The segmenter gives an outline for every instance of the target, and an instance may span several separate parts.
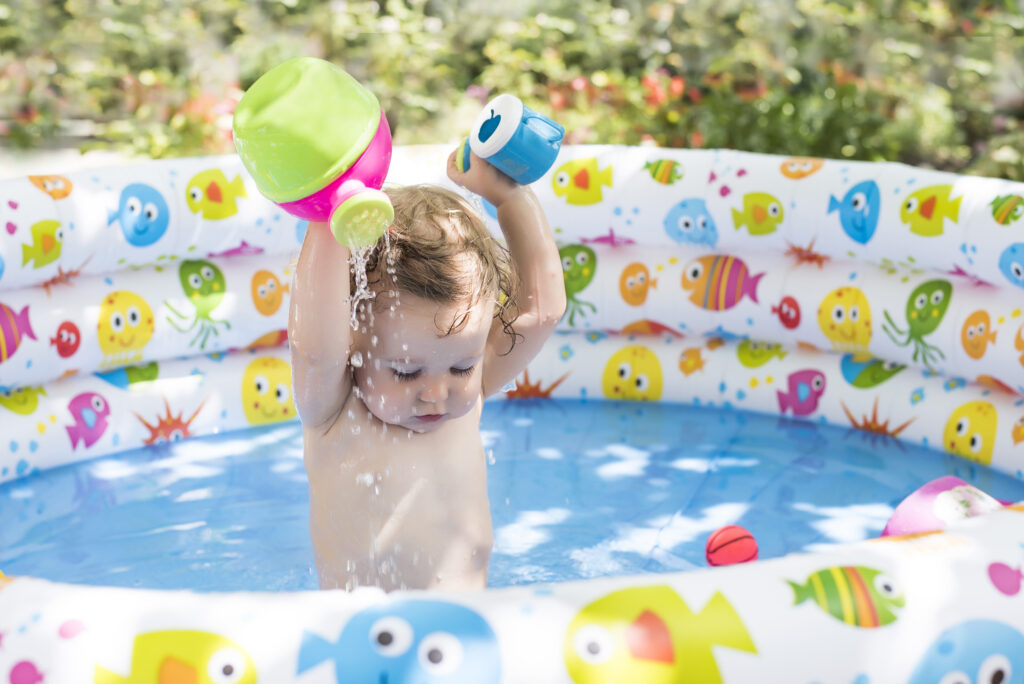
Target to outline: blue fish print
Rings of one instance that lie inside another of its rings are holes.
[[[964,622],[947,630],[940,635],[921,659],[908,684],[932,684],[938,682],[966,682],[1012,684],[1024,684],[1024,635],[1009,625],[997,621],[980,619]],[[947,676],[955,672],[967,674],[951,678]]]
[[[667,233],[674,241],[681,243],[702,244],[714,248],[717,242],[718,236],[716,224],[706,207],[704,200],[699,198],[689,198],[680,202],[671,209],[664,220],[664,226]]]
[[[830,198],[828,213],[838,212],[842,228],[851,239],[861,244],[866,244],[872,237],[876,229],[880,214],[880,192],[876,183],[870,179],[857,184],[850,189],[841,201],[832,196]]]
[[[1019,242],[1012,244],[1004,250],[1000,257],[999,264],[999,268],[1003,275],[1014,285],[1018,287],[1024,288],[1024,243]]]
[[[337,684],[417,682],[423,684],[437,684],[469,682],[476,684],[499,684],[501,677],[500,654],[495,634],[485,619],[473,610],[457,604],[435,600],[403,600],[372,606],[354,615],[345,626],[336,643],[331,643],[310,632],[305,632],[299,654],[297,674],[301,674],[325,661],[333,661]]]
[[[138,247],[144,247],[152,244],[161,238],[166,231],[169,224],[169,213],[168,206],[161,193],[149,185],[134,183],[125,187],[120,195],[119,208],[108,213],[108,226],[115,221],[119,221],[124,236],[131,245]]]

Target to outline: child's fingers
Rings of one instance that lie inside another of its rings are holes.
[[[460,149],[458,148],[450,154],[447,163],[447,173],[450,179],[461,185],[466,186],[467,182],[475,183],[481,181],[486,178],[484,167],[490,165],[485,165],[483,160],[474,153],[469,151],[468,156],[470,158],[464,161],[465,166],[465,170],[459,170],[458,157],[460,153]]]
[[[463,174],[459,170],[456,164],[456,157],[458,153],[458,149],[455,149],[450,155],[447,161],[447,175],[452,181],[461,185],[462,183],[461,177]]]

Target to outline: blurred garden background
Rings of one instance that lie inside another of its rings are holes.
[[[21,149],[109,149],[156,158],[231,152],[230,117],[241,92],[266,70],[291,56],[314,55],[334,61],[368,85],[383,102],[399,144],[454,142],[466,133],[481,105],[498,92],[512,92],[565,125],[570,143],[650,144],[675,147],[723,147],[779,154],[890,161],[1024,180],[1024,0],[516,0],[0,0],[0,164]]]

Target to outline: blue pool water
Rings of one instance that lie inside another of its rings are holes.
[[[489,489],[496,535],[489,582],[495,586],[703,567],[706,535],[721,525],[737,523],[754,532],[764,558],[877,536],[894,506],[921,483],[951,473],[1004,500],[1024,500],[1024,483],[976,466],[955,457],[852,430],[758,415],[665,404],[553,401],[517,401],[486,403],[481,427],[489,462]],[[227,434],[141,450],[48,471],[0,487],[0,570],[68,582],[170,589],[219,590],[292,590],[317,588],[307,527],[307,484],[302,462],[301,429],[295,424]]]

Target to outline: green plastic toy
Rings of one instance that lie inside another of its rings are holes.
[[[388,171],[392,150],[391,134],[386,118],[375,96],[344,70],[322,59],[302,57],[286,61],[261,76],[245,93],[234,114],[233,129],[236,149],[262,194],[294,216],[310,220],[328,221],[335,238],[354,249],[374,243],[393,222],[394,212],[387,195],[380,190]]]

